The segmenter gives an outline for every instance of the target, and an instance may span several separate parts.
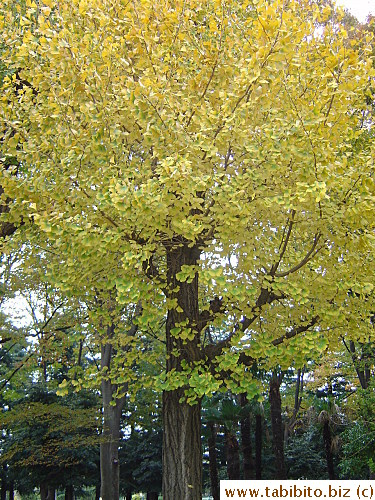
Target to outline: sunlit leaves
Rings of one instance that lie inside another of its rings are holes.
[[[6,175],[7,194],[15,200],[19,218],[29,216],[62,258],[52,263],[48,276],[62,289],[75,293],[116,290],[116,302],[121,308],[142,301],[143,313],[138,322],[146,334],[148,326],[171,310],[183,316],[186,312],[166,284],[172,273],[178,284],[184,286],[198,282],[200,310],[208,312],[211,298],[221,297],[224,307],[210,317],[209,325],[218,331],[216,339],[231,336],[231,345],[243,350],[248,342],[255,357],[275,362],[279,356],[301,363],[316,344],[320,352],[326,345],[319,330],[272,348],[272,339],[319,314],[322,332],[331,324],[346,329],[345,307],[359,308],[358,317],[364,319],[371,306],[351,302],[347,291],[355,286],[364,290],[373,277],[374,221],[373,144],[364,119],[372,111],[365,98],[373,72],[366,36],[351,45],[339,20],[316,27],[331,14],[305,1],[280,2],[164,1],[60,1],[55,5],[44,1],[38,18],[33,3],[29,3],[19,25],[12,21],[10,1],[6,21],[2,21],[5,63],[33,87],[16,91],[14,78],[4,78],[0,114],[2,128],[8,129],[1,148],[18,158],[24,169],[22,182]],[[201,256],[196,263],[171,270],[165,250],[177,245],[200,248]],[[182,323],[176,323],[171,334],[185,346],[205,333],[198,331],[198,322]],[[235,372],[236,361],[230,351],[216,363]],[[255,318],[249,333],[237,329],[244,316]]]

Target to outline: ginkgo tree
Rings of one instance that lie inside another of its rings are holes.
[[[88,286],[113,292],[120,305],[143,305],[137,328],[146,331],[148,323],[165,315],[166,373],[163,379],[163,494],[165,499],[201,499],[200,403],[202,396],[223,389],[254,394],[257,385],[247,367],[260,358],[268,367],[293,358],[302,362],[309,351],[324,346],[347,315],[363,319],[362,337],[371,335],[369,320],[374,272],[374,144],[370,133],[370,82],[374,75],[370,57],[369,34],[349,39],[339,15],[332,19],[331,9],[307,0],[204,0],[164,0],[156,3],[149,0],[38,0],[17,8],[5,0],[1,23],[1,38],[6,41],[5,64],[14,70],[3,81],[0,114],[3,158],[16,157],[19,163],[18,178],[7,169],[2,185],[12,205],[7,221],[32,220],[62,259],[50,272],[50,280],[64,290]],[[367,299],[351,310],[348,289]]]

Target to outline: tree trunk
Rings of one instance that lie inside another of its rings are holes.
[[[184,394],[179,391],[163,392],[163,422],[164,426],[163,439],[163,500],[202,500],[202,489],[201,482],[202,478],[201,427],[201,402],[193,406],[186,403],[179,403],[180,398]]]
[[[122,410],[124,404],[125,398],[117,399],[114,406],[110,404],[116,388],[109,380],[102,380],[103,416],[103,420],[102,441],[100,445],[100,459],[101,481],[101,496],[102,500],[119,500],[119,474],[120,470],[119,461],[119,452],[118,452],[120,436],[120,422]]]
[[[227,466],[228,480],[240,480],[240,467],[239,446],[238,441],[234,432],[231,432],[225,429],[225,438],[226,450]]]
[[[147,492],[146,496],[146,500],[158,500],[158,493],[156,492]]]
[[[284,438],[282,420],[281,405],[280,388],[281,378],[274,374],[270,381],[269,398],[271,413],[271,420],[273,440],[273,447],[275,459],[276,471],[276,475],[275,479],[279,479],[282,480],[287,478],[284,455]]]
[[[201,441],[201,402],[198,398],[193,406],[184,401],[185,394],[184,388],[163,392],[163,500],[202,500],[202,464]],[[166,325],[166,373],[182,371],[184,363],[189,365],[200,359],[200,344],[198,290],[198,274],[190,282],[177,280],[177,275],[181,270],[183,266],[196,266],[201,253],[196,245],[189,249],[188,242],[182,243],[176,240],[166,243],[167,263],[167,285],[166,290],[167,298],[176,304],[175,308],[168,310]],[[181,323],[185,325],[193,336],[184,340],[174,333],[174,329],[179,327]]]
[[[209,461],[210,482],[211,488],[211,495],[214,500],[220,500],[220,494],[217,463],[216,438],[216,427],[213,422],[209,422],[208,425],[210,433],[208,439]]]
[[[70,486],[66,486],[65,491],[65,500],[74,500],[75,496],[74,493],[74,489],[73,485],[68,485]]]
[[[47,495],[46,500],[55,500],[56,498],[56,491],[54,487],[48,486],[48,491]]]
[[[41,500],[55,500],[56,498],[56,491],[54,487],[50,486],[46,483],[42,483],[40,486],[40,494]]]
[[[242,419],[240,423],[241,435],[241,443],[243,458],[243,480],[253,479],[254,475],[254,462],[252,454],[251,429],[250,414],[248,413],[245,418]],[[247,399],[246,394],[240,394],[240,403],[242,408],[244,408],[248,402]]]
[[[47,500],[48,494],[48,485],[44,483],[43,482],[40,486],[40,496],[41,500]]]
[[[9,500],[14,500],[14,484],[13,480],[10,484],[9,489]]]
[[[325,447],[327,467],[328,475],[330,480],[334,480],[335,479],[334,468],[332,448],[332,437],[329,423],[328,419],[324,421],[323,426],[323,438]]]
[[[262,440],[263,442],[262,435],[262,415],[256,413],[256,418],[255,441],[255,476],[257,480],[261,480],[262,476]]]
[[[126,495],[126,500],[131,500],[132,498],[132,492],[127,492]]]

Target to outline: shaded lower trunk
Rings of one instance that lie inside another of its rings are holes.
[[[227,472],[229,480],[240,480],[240,468],[239,445],[235,433],[225,430],[226,460],[227,458]]]
[[[126,500],[131,500],[132,498],[132,494],[131,492],[127,492],[126,495]]]
[[[329,422],[330,421],[326,420],[323,425],[323,437],[325,448],[327,468],[329,479],[331,480],[335,479],[334,466],[333,460],[332,445],[332,437]]]
[[[202,464],[201,441],[201,405],[200,401],[193,406],[179,400],[183,395],[182,391],[177,390],[163,392],[163,500],[202,500]]]
[[[275,375],[270,379],[269,398],[271,413],[271,421],[273,441],[273,448],[275,460],[276,474],[275,479],[281,479],[279,480],[287,479],[284,454],[284,437],[282,419],[280,387],[281,379]]]
[[[65,491],[65,500],[74,500],[75,496],[74,493],[74,489],[73,485],[68,485],[70,486],[66,486]]]
[[[243,479],[246,480],[254,478],[254,462],[252,453],[251,430],[250,412],[242,419],[240,423],[241,437],[241,443],[243,458]],[[241,394],[240,398],[240,402],[242,409],[246,406],[248,402],[245,394]]]
[[[208,439],[209,463],[210,480],[211,490],[211,495],[214,500],[220,500],[220,494],[218,474],[217,460],[216,441],[216,427],[213,422],[209,422],[208,425],[210,433]]]
[[[158,500],[158,493],[156,492],[147,492],[146,496],[146,500]]]
[[[41,500],[55,500],[56,498],[56,493],[55,488],[52,487],[45,483],[42,483],[40,486],[40,494]]]
[[[9,489],[9,500],[14,500],[14,484],[13,480],[10,484]]]
[[[102,381],[102,392],[104,406],[103,411],[103,422],[102,441],[100,445],[100,460],[101,482],[101,496],[102,500],[119,500],[119,473],[120,471],[119,460],[120,421],[123,404],[123,400],[116,400],[115,405],[110,405],[113,390],[110,381]],[[103,388],[106,384],[109,387]]]
[[[257,414],[256,417],[255,441],[255,476],[257,480],[261,480],[262,476],[262,443],[263,439],[262,434],[262,416],[259,414]]]
[[[201,401],[198,397],[192,406],[184,402],[185,392],[183,388],[163,392],[163,500],[202,500],[202,463],[201,440]],[[179,306],[168,309],[166,324],[166,373],[184,371],[184,365],[192,364],[200,359],[201,353],[199,324],[198,281],[198,273],[190,280],[184,281],[177,278],[184,266],[196,266],[200,256],[200,248],[196,245],[192,245],[190,241],[172,240],[165,242],[167,267],[166,273],[167,283],[166,293],[169,300]],[[189,339],[184,339],[175,333],[176,327],[181,330],[180,325],[186,325],[189,329]]]

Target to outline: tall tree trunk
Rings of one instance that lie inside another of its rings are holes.
[[[257,480],[261,480],[262,476],[262,444],[263,440],[262,431],[262,414],[256,414],[256,418],[255,441],[255,476]]]
[[[100,445],[100,459],[101,481],[101,496],[102,500],[119,500],[119,474],[120,470],[119,459],[120,423],[122,410],[125,401],[125,397],[114,401],[114,405],[110,404],[112,400],[115,389],[114,385],[108,380],[102,380],[103,416],[103,420],[102,441]]]
[[[101,496],[102,500],[119,500],[119,475],[120,471],[119,458],[120,423],[122,411],[125,401],[125,396],[115,399],[114,396],[117,392],[118,386],[110,381],[111,362],[114,351],[110,341],[113,337],[115,333],[115,326],[112,322],[107,328],[107,336],[108,342],[101,347],[101,368],[109,378],[103,378],[101,382],[101,388],[103,407],[103,417],[102,440],[100,444],[100,462],[101,484]]]
[[[164,426],[163,439],[163,500],[202,500],[202,488],[201,484],[202,478],[201,427],[201,402],[193,406],[179,401],[183,395],[183,391],[165,391],[163,395],[163,422]]]
[[[238,441],[234,432],[229,431],[225,428],[225,439],[226,451],[227,467],[228,479],[233,480],[240,480],[240,467],[239,446]]]
[[[208,422],[209,432],[208,442],[209,460],[210,481],[211,489],[211,495],[214,500],[220,500],[220,494],[218,474],[217,460],[216,441],[216,425],[212,422]]]
[[[240,421],[241,437],[241,443],[243,458],[243,479],[246,480],[254,478],[254,462],[252,454],[251,429],[250,412]],[[243,409],[248,403],[247,399],[246,394],[240,394],[240,403]]]
[[[9,500],[14,500],[14,484],[13,480],[10,484],[9,489]]]
[[[330,480],[334,480],[335,478],[333,458],[332,447],[332,436],[330,426],[330,417],[327,411],[323,410],[319,415],[318,419],[321,424],[323,428],[323,438],[325,449],[327,467],[328,475]]]
[[[284,438],[282,420],[281,403],[280,390],[281,378],[274,373],[270,381],[269,398],[271,413],[271,421],[273,440],[273,447],[276,469],[276,475],[275,479],[287,479],[284,454]]]
[[[42,483],[40,486],[40,496],[41,500],[47,500],[48,494],[48,485],[46,483]]]
[[[48,491],[47,495],[46,500],[56,500],[56,491],[54,487],[50,486],[48,486]]]
[[[70,486],[66,486],[65,491],[65,500],[74,500],[75,496],[74,493],[74,489],[73,485],[68,485]]]
[[[48,485],[48,483],[42,483],[40,486],[40,494],[41,500],[55,500],[56,498],[56,491],[54,487]]]
[[[196,400],[195,404],[191,406],[184,401],[184,388],[163,392],[163,500],[202,500],[202,463],[201,440],[201,400]],[[198,274],[189,282],[176,279],[183,266],[196,266],[201,253],[196,245],[190,248],[187,243],[183,244],[179,241],[171,241],[166,244],[167,264],[167,286],[166,290],[167,298],[176,304],[175,308],[168,310],[166,325],[166,353],[167,357],[166,370],[167,374],[173,371],[182,371],[184,363],[190,364],[200,360],[200,343],[198,295]],[[187,325],[194,337],[183,340],[173,332],[181,323]]]

